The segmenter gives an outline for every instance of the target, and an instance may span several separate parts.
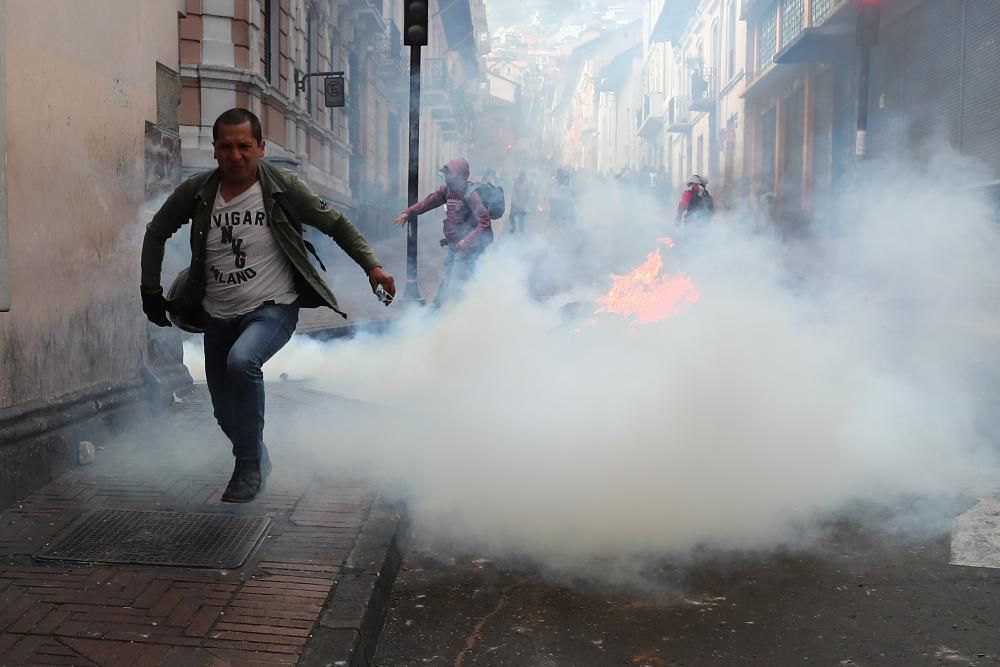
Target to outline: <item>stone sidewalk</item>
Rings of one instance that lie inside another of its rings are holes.
[[[0,513],[0,665],[101,665],[237,666],[285,664],[369,665],[399,561],[395,542],[400,512],[380,500],[371,485],[331,466],[315,465],[316,443],[268,442],[275,468],[260,498],[247,505],[223,505],[219,499],[231,472],[232,460],[227,442],[213,420],[205,387],[196,386],[170,409],[98,446],[96,462],[77,468]],[[238,570],[216,570],[176,567],[41,561],[38,551],[90,510],[107,508],[270,517],[270,524],[261,542]],[[303,398],[354,410],[350,402],[317,393],[298,383],[268,385],[268,423],[293,418]]]

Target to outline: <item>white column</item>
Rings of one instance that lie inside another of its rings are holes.
[[[203,30],[202,53],[202,63],[206,65],[213,65],[235,67],[235,47],[232,41],[232,18],[234,14],[234,0],[203,0],[203,13],[202,20]]]
[[[304,123],[296,125],[296,153],[302,161],[308,168],[309,161],[308,154],[309,147],[308,146],[309,137],[307,127]]]
[[[257,73],[263,77],[266,75],[263,71],[262,58],[260,43],[260,34],[262,30],[262,8],[259,0],[250,0],[249,5],[250,16],[249,17],[249,41],[250,63],[250,71]],[[257,111],[253,112],[259,116]]]
[[[206,143],[212,140],[211,128],[217,118],[226,111],[236,106],[236,96],[235,83],[222,81],[210,81],[202,80],[201,93],[201,103],[202,149]],[[210,142],[207,147],[211,148]]]
[[[289,153],[295,153],[297,149],[297,141],[298,139],[297,130],[294,118],[290,116],[286,116],[286,144],[284,147]]]

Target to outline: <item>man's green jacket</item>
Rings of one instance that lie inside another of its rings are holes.
[[[346,317],[339,308],[335,296],[309,260],[302,235],[277,202],[276,197],[284,196],[301,223],[314,227],[332,238],[367,274],[375,267],[381,266],[368,242],[346,217],[326,204],[292,171],[274,166],[263,160],[259,163],[258,172],[266,214],[276,241],[293,266],[300,307],[328,307]],[[206,286],[205,251],[212,212],[221,177],[217,169],[209,173],[196,174],[181,184],[168,198],[146,227],[141,256],[141,285],[149,290],[161,286],[161,273],[166,241],[185,223],[192,221],[191,245],[192,255],[188,278],[182,290],[173,298],[173,304],[181,313],[200,313]]]

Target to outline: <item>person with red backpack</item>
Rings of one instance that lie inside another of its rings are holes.
[[[676,221],[678,225],[696,221],[705,221],[713,214],[715,209],[714,200],[708,191],[706,182],[700,175],[694,174],[687,181],[687,186],[682,194],[677,213]]]
[[[503,189],[496,185],[470,182],[470,166],[466,158],[456,158],[447,163],[440,171],[445,183],[425,198],[403,211],[395,221],[398,226],[406,224],[411,216],[417,216],[446,204],[446,213],[443,225],[444,238],[441,243],[449,249],[445,260],[442,283],[434,302],[437,307],[450,298],[472,275],[476,262],[493,240],[492,220],[502,217],[504,208]]]

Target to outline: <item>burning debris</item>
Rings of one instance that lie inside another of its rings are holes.
[[[601,306],[594,314],[613,313],[631,320],[630,324],[647,324],[659,321],[678,313],[686,306],[696,302],[700,295],[692,279],[685,274],[662,274],[663,260],[660,250],[656,249],[647,255],[645,261],[624,276],[612,275],[613,285],[610,291],[597,301]],[[675,245],[672,239],[665,237],[659,242],[670,249]]]

